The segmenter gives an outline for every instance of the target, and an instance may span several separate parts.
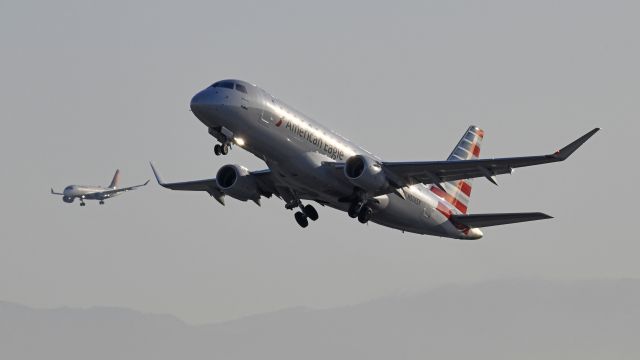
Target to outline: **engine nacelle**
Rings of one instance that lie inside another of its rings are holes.
[[[344,173],[350,182],[369,193],[373,194],[388,187],[389,186],[387,178],[380,164],[362,155],[355,155],[347,159],[344,169]]]
[[[63,196],[62,199],[65,203],[73,203],[74,199],[74,197],[67,196]]]
[[[260,197],[260,195],[255,177],[245,168],[238,165],[225,165],[218,170],[216,177],[217,184],[223,193],[242,201],[253,200],[257,201]]]

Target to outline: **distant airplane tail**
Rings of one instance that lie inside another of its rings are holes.
[[[120,178],[120,173],[119,169],[117,169],[109,186],[109,188],[114,189],[115,189],[118,187]]]
[[[472,186],[471,179],[460,180],[442,183],[438,185],[431,185],[430,190],[437,195],[458,209],[461,213],[466,214],[469,206]],[[483,130],[475,126],[470,126],[455,147],[447,159],[448,161],[467,160],[477,159],[480,155],[480,147],[484,134]]]

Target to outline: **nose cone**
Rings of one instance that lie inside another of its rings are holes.
[[[191,110],[195,113],[204,109],[208,105],[213,105],[212,102],[210,91],[208,88],[199,92],[191,99],[190,106]]]
[[[208,87],[194,95],[190,103],[190,107],[192,112],[201,122],[210,127],[216,126],[225,125],[225,116],[227,112],[226,108],[232,108],[233,103],[230,95],[232,94],[233,90],[229,89],[210,87]]]

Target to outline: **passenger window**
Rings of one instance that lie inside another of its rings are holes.
[[[236,90],[241,92],[245,94],[247,94],[247,91],[245,86],[241,84],[236,84],[235,87]]]

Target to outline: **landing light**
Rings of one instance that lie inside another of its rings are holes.
[[[235,137],[237,138],[234,138],[234,141],[237,145],[242,146],[246,143],[245,142],[242,138]]]

